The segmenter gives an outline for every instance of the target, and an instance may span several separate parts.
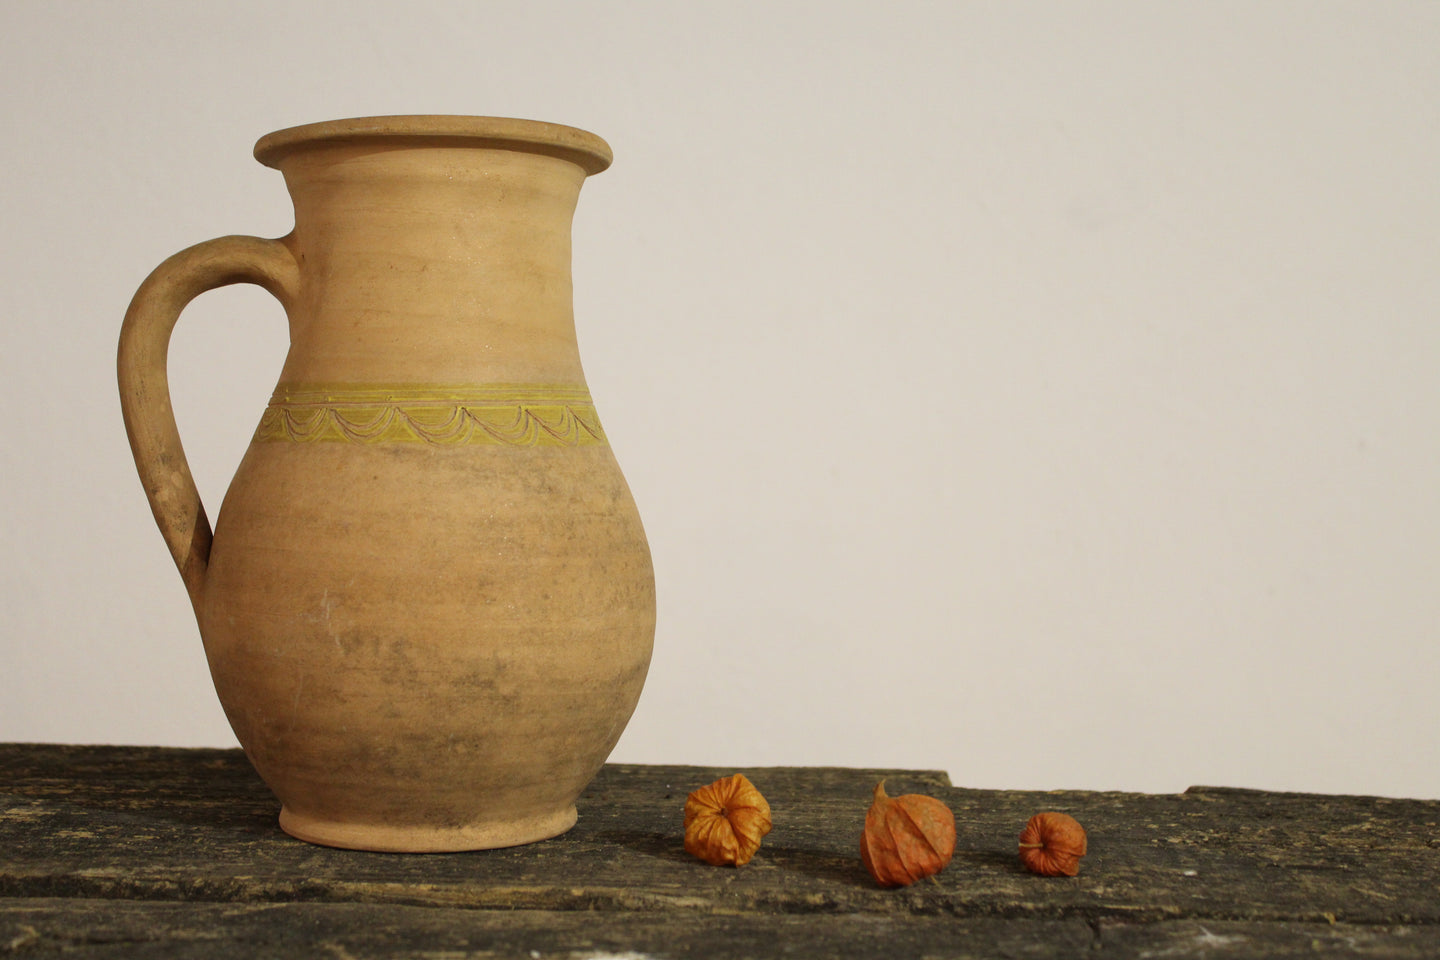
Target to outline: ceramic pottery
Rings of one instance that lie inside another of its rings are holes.
[[[633,711],[649,664],[655,621],[653,573],[641,522],[588,392],[573,327],[570,224],[583,180],[612,161],[604,140],[571,127],[510,119],[416,116],[341,120],[281,130],[258,141],[254,156],[283,174],[295,207],[295,229],[280,240],[230,236],[193,246],[162,263],[140,287],[125,318],[119,352],[120,394],[131,448],[157,522],[189,593],[218,695],[241,746],[282,803],[280,826],[299,839],[333,846],[388,851],[445,851],[515,845],[558,835],[576,822],[575,800],[606,759]],[[185,459],[170,405],[166,367],[168,340],[183,306],[204,290],[236,282],[258,283],[284,304],[292,341],[283,370],[211,530]]]

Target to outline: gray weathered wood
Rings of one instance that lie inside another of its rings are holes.
[[[1343,954],[1409,957],[1440,956],[1440,802],[1196,788],[1179,795],[975,790],[951,786],[940,772],[766,767],[745,771],[771,802],[776,824],[753,862],[740,870],[705,866],[681,849],[681,819],[685,793],[733,769],[608,765],[582,799],[578,826],[560,838],[526,847],[464,854],[400,855],[331,850],[294,841],[277,830],[275,801],[238,751],[0,744],[0,950],[22,954],[251,956],[296,947],[305,955],[530,957],[632,952],[649,956],[1292,956],[1327,948]],[[903,890],[878,890],[859,863],[858,836],[874,782],[884,776],[890,793],[927,792],[949,803],[957,819],[958,851],[944,874]],[[1087,827],[1091,847],[1078,879],[1039,878],[1024,872],[1014,852],[1025,819],[1042,809],[1068,811]]]

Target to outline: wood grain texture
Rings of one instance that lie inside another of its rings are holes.
[[[1196,788],[1179,795],[978,790],[952,786],[941,772],[761,767],[743,771],[770,801],[775,827],[752,862],[740,869],[707,866],[683,852],[681,824],[686,793],[734,769],[608,765],[581,799],[578,826],[555,840],[511,849],[444,855],[377,854],[327,849],[291,840],[275,826],[276,804],[239,751],[0,744],[0,955],[241,955],[534,957],[632,954],[659,957],[837,956],[1299,956],[1321,951],[1344,956],[1428,957],[1440,954],[1440,802]],[[924,792],[946,801],[957,817],[957,854],[943,874],[902,890],[877,889],[860,864],[857,841],[875,781],[883,776],[891,793]],[[1090,849],[1077,878],[1041,878],[1025,873],[1016,856],[1016,837],[1030,815],[1043,809],[1068,812],[1088,828]]]

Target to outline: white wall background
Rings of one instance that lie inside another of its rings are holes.
[[[647,523],[661,595],[656,654],[645,695],[614,759],[644,762],[942,767],[968,786],[1180,790],[1192,783],[1440,797],[1440,4],[1428,2],[747,2],[39,2],[0,5],[0,325],[0,386],[7,436],[0,448],[0,739],[231,745],[184,593],[134,476],[117,404],[112,359],[121,316],[139,281],[167,254],[220,233],[285,234],[292,219],[281,177],[250,159],[254,139],[281,126],[354,115],[425,112],[520,116],[579,125],[611,141],[616,166],[585,187],[575,228],[576,309],[591,388]],[[202,493],[214,511],[272,387],[286,346],[282,311],[258,288],[231,288],[202,296],[183,317],[171,353],[174,400]]]

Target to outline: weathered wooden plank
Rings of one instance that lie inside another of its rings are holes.
[[[266,956],[459,958],[643,958],[863,957],[966,958],[970,957],[1117,958],[1308,957],[1322,955],[1424,960],[1440,955],[1440,926],[1381,927],[1357,925],[1185,920],[1131,923],[977,917],[785,914],[733,915],[634,912],[599,917],[588,911],[507,911],[326,903],[230,904],[56,899],[0,901],[0,953],[36,957],[59,954],[84,960],[148,955],[219,960]]]
[[[1021,824],[1030,813],[1045,807],[1071,813],[1086,826],[1091,847],[1077,880],[1042,886],[997,860],[967,901],[973,908],[983,902],[1005,911],[1026,903],[1047,910],[1079,910],[1090,916],[1328,922],[1332,919],[1374,924],[1440,923],[1440,802],[1275,793],[1194,787],[1180,795],[950,790],[945,796],[957,816],[964,855],[978,870],[995,856],[1008,862],[1008,849],[985,852],[1007,824]]]
[[[144,909],[233,908],[239,918],[266,916],[248,908],[380,905],[438,909],[415,916],[443,926],[452,912],[475,924],[504,911],[587,920],[589,929],[631,928],[642,919],[666,928],[715,931],[719,923],[750,924],[761,938],[810,918],[826,930],[880,931],[987,930],[1033,930],[1031,943],[1071,944],[1078,929],[1131,954],[1190,949],[1208,930],[1244,954],[1245,943],[1276,956],[1305,944],[1369,944],[1412,956],[1415,943],[1432,950],[1440,916],[1440,802],[1196,788],[1182,795],[976,790],[950,786],[940,773],[775,767],[746,771],[771,801],[776,826],[754,861],[740,870],[703,865],[682,852],[680,823],[686,792],[732,770],[609,765],[581,801],[581,819],[573,831],[552,841],[508,850],[421,856],[330,850],[290,840],[275,826],[275,803],[238,751],[0,745],[0,895],[11,912],[42,898],[149,902]],[[858,835],[875,779],[889,776],[891,792],[923,791],[944,799],[957,815],[958,853],[944,874],[902,891],[878,890],[858,860]],[[1015,839],[1028,816],[1043,809],[1065,810],[1087,825],[1091,850],[1077,879],[1038,878],[1024,872],[1015,856]]]
[[[1102,922],[1097,925],[1091,956],[1103,960],[1117,957],[1210,960],[1246,958],[1282,960],[1294,957],[1331,956],[1396,960],[1430,960],[1440,955],[1440,925],[1376,926],[1349,924],[1183,920],[1136,924]]]
[[[0,955],[8,943],[25,957],[53,951],[87,960],[152,951],[170,957],[234,958],[284,955],[351,958],[408,957],[543,958],[605,955],[629,959],[703,957],[724,960],[773,956],[812,957],[1021,957],[1054,958],[1089,956],[1095,933],[1081,920],[1026,921],[984,918],[796,915],[732,915],[631,912],[598,917],[589,911],[511,911],[443,909],[390,905],[332,904],[169,904],[83,900],[0,902]]]

